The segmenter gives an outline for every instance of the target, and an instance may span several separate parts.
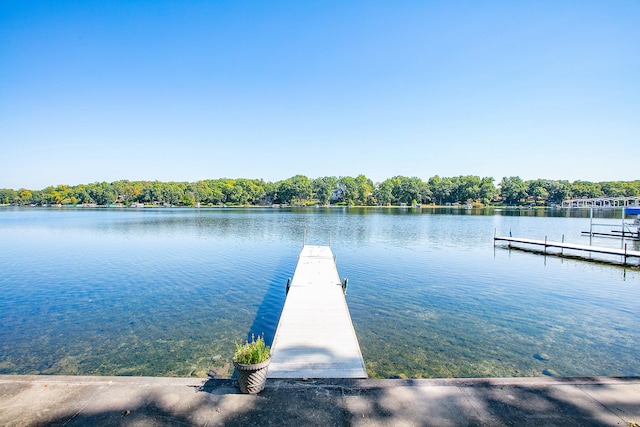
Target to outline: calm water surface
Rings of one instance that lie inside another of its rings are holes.
[[[227,377],[233,344],[256,332],[271,341],[284,303],[286,282],[293,274],[305,229],[308,244],[332,244],[341,276],[349,279],[348,303],[370,376],[382,377],[456,377],[573,375],[640,375],[640,274],[637,270],[493,247],[493,233],[544,239],[589,243],[579,232],[589,229],[588,213],[581,211],[492,211],[385,209],[312,209],[290,210],[260,209],[109,209],[0,208],[0,373],[110,375],[203,376],[211,369]],[[619,239],[599,239],[592,244],[620,247]],[[598,222],[620,223],[620,219],[605,218]]]

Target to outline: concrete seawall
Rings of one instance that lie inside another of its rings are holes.
[[[233,380],[210,380],[194,378],[33,376],[0,375],[0,424],[8,426],[55,425],[101,426],[125,425],[266,426],[346,425],[367,426],[452,426],[479,425],[640,426],[640,377],[538,378],[397,380],[268,380],[265,390],[258,395],[241,395]]]

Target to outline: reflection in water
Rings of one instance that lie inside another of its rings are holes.
[[[305,230],[308,244],[332,244],[341,277],[349,277],[348,301],[369,374],[383,377],[439,377],[571,375],[638,375],[640,275],[634,270],[503,250],[494,251],[492,237],[496,233],[528,237],[586,243],[580,232],[589,229],[588,211],[544,210],[389,209],[146,209],[142,210],[26,209],[4,208],[0,210],[0,323],[0,373],[205,376],[208,370],[230,374],[228,366],[234,343],[261,332],[271,341],[283,303],[286,279],[292,277]],[[601,221],[620,222],[611,212],[600,212]],[[618,246],[616,239],[600,239],[598,245]]]

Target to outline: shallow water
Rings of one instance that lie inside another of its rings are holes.
[[[341,276],[349,278],[348,303],[370,376],[382,377],[462,377],[568,375],[640,375],[640,357],[636,348],[640,338],[640,275],[637,270],[493,247],[493,233],[544,239],[588,243],[579,233],[589,228],[588,211],[489,210],[485,211],[389,209],[110,209],[0,208],[0,373],[184,376],[204,376],[210,368],[227,376],[233,343],[253,333],[272,339],[284,300],[286,279],[292,276],[305,232],[308,244],[331,244]],[[620,247],[619,239],[598,239],[593,244]],[[621,219],[605,218],[598,221],[618,224]]]

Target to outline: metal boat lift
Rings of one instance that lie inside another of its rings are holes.
[[[636,240],[640,240],[640,207],[626,207],[622,208],[622,220],[620,225],[608,223],[593,223],[593,206],[590,209],[590,228],[588,232],[586,231],[582,232],[583,235],[588,235],[591,237],[606,237],[627,238]],[[609,228],[609,231],[595,231],[593,227],[605,227]],[[632,222],[627,220],[628,217],[633,218]]]

